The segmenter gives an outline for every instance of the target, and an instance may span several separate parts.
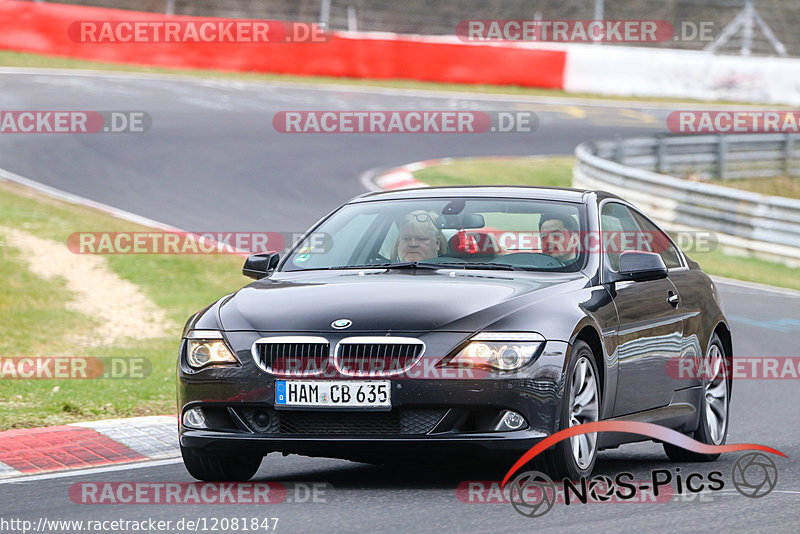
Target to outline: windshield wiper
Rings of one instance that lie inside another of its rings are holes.
[[[448,264],[444,264],[428,262],[398,262],[396,263],[392,263],[370,264],[350,266],[337,266],[329,267],[328,270],[359,269],[379,269],[383,268],[396,269],[414,269],[418,268],[425,269],[446,269]]]
[[[454,265],[466,269],[471,269],[504,270],[510,270],[517,271],[526,270],[525,268],[518,266],[504,263],[474,262],[462,262],[464,263],[446,264],[447,265]]]
[[[504,263],[456,262],[439,263],[433,262],[398,262],[394,263],[370,264],[351,266],[339,266],[329,267],[328,270],[349,269],[364,269],[377,268],[400,269],[414,269],[418,268],[423,269],[478,269],[495,270],[518,271],[526,270],[525,268],[518,266]]]

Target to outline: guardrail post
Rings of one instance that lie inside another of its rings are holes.
[[[727,138],[723,135],[719,135],[717,138],[717,152],[718,174],[718,180],[725,180],[727,173]]]
[[[623,153],[623,141],[621,135],[616,135],[615,138],[616,145],[615,143],[614,161],[618,163],[622,163]]]
[[[786,176],[791,176],[792,166],[792,155],[794,147],[794,142],[795,140],[793,134],[785,134],[784,164],[784,172]]]
[[[666,138],[662,136],[657,137],[656,158],[656,172],[664,174],[664,154],[665,150]]]
[[[329,30],[329,26],[330,10],[331,4],[330,0],[321,0],[320,7],[319,25],[325,30]]]

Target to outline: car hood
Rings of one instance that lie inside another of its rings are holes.
[[[526,273],[522,275],[481,271],[457,271],[451,276],[449,271],[427,271],[403,272],[383,271],[333,271],[283,274],[250,284],[222,301],[218,309],[220,324],[225,331],[294,332],[332,332],[332,322],[338,319],[349,319],[353,323],[345,332],[432,331],[474,332],[523,306],[547,297],[585,286],[585,277],[581,274]]]

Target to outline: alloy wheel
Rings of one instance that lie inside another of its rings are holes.
[[[598,421],[599,407],[598,385],[595,371],[591,363],[585,356],[581,356],[576,363],[571,375],[569,427],[581,424]],[[586,469],[592,462],[596,451],[597,433],[591,433],[570,437],[573,457],[579,468]]]
[[[725,434],[727,424],[728,404],[728,385],[725,370],[725,361],[718,344],[712,343],[708,350],[706,374],[708,374],[704,389],[705,401],[705,415],[711,440],[715,444],[721,443]]]

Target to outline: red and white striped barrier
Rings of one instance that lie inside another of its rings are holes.
[[[510,41],[472,41],[453,36],[404,35],[378,32],[333,32],[315,40],[313,30],[306,30],[307,40],[287,38],[297,23],[207,18],[16,0],[0,1],[0,49],[5,49],[100,61],[164,67],[276,73],[378,79],[400,79],[470,84],[512,85],[560,89],[570,92],[624,96],[649,96],[711,100],[727,100],[796,105],[800,103],[794,80],[800,78],[800,59],[729,56],[720,56],[698,51],[593,44]],[[182,39],[172,40],[145,38],[122,41],[117,37],[135,36],[136,25],[163,27],[167,24],[195,28],[202,35],[204,26],[219,27],[228,23],[250,27],[241,39],[232,31],[232,39]],[[103,24],[127,30],[108,42],[101,40]],[[267,42],[254,39],[260,24],[278,37]],[[87,38],[80,30],[87,23],[98,29]]]
[[[195,25],[202,30],[203,24],[224,20],[82,6],[8,0],[0,1],[0,48],[28,52],[100,61],[166,67],[278,73],[378,79],[407,79],[456,83],[513,84],[536,87],[561,88],[566,54],[561,50],[513,44],[495,43],[490,44],[463,42],[457,39],[381,33],[358,33],[336,32],[321,41],[289,42],[252,42],[251,38],[233,42],[198,42],[187,40],[154,42],[148,39],[111,42],[85,42],[75,25],[84,22],[118,24],[150,23],[163,25],[169,22]],[[267,23],[281,25],[278,20]]]

